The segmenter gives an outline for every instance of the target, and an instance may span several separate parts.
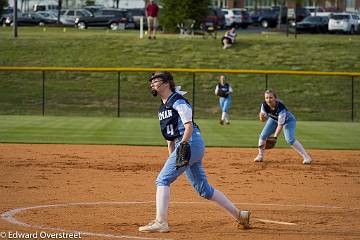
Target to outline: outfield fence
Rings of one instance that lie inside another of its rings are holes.
[[[92,68],[28,67],[8,67],[0,66],[0,115],[54,115],[134,117],[143,117],[155,115],[160,100],[151,97],[148,80],[149,73],[159,71],[169,71],[173,73],[176,83],[188,92],[187,98],[191,101],[196,118],[219,118],[218,98],[213,94],[220,74],[227,75],[234,90],[231,117],[235,119],[256,119],[265,89],[271,88],[276,90],[279,96],[299,120],[344,121],[359,121],[360,91],[360,72],[326,72],[304,71],[258,70],[204,69],[152,68]]]

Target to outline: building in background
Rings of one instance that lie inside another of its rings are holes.
[[[295,0],[236,0],[212,0],[212,5],[216,7],[223,8],[246,8],[250,9],[261,8],[268,8],[274,6],[278,6],[284,3],[290,8],[295,8]],[[331,9],[335,9],[339,11],[360,11],[360,0],[304,0],[302,6],[312,6],[317,5],[315,6]]]

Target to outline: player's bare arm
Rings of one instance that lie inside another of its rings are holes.
[[[189,140],[192,134],[193,130],[193,125],[191,121],[188,122],[184,124],[185,130],[183,135],[182,142],[189,142]]]
[[[274,134],[275,135],[273,136],[277,138],[280,134],[282,130],[284,125],[282,124],[278,124]]]
[[[173,141],[167,141],[168,147],[169,156],[175,149],[175,142]]]

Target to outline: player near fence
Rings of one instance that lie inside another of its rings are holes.
[[[303,158],[303,164],[310,164],[312,161],[312,159],[307,153],[300,142],[295,139],[296,120],[293,114],[289,112],[283,102],[278,98],[276,93],[272,90],[265,90],[265,101],[261,105],[259,116],[260,121],[264,122],[266,121],[265,125],[260,135],[258,143],[258,154],[254,161],[257,162],[262,162],[264,158],[264,154],[265,150],[271,148],[275,146],[277,139],[283,128],[286,142],[291,145],[293,149],[300,154]]]
[[[185,172],[187,178],[199,195],[218,204],[230,215],[236,220],[239,225],[249,229],[249,225],[250,211],[240,211],[221,191],[215,189],[209,184],[202,165],[202,162],[205,151],[203,140],[198,126],[193,122],[192,109],[190,104],[182,95],[183,93],[175,85],[172,75],[168,72],[157,72],[152,75],[150,79],[151,93],[155,96],[160,95],[161,101],[158,116],[160,123],[160,128],[163,136],[167,142],[169,155],[165,163],[156,180],[157,189],[156,192],[156,218],[147,225],[138,228],[140,232],[169,232],[168,219],[168,209],[170,194],[170,186],[179,176]]]
[[[221,113],[220,124],[223,125],[224,123],[229,124],[230,124],[229,117],[229,111],[232,101],[232,94],[233,90],[231,86],[227,81],[226,83],[226,77],[222,74],[219,78],[219,83],[216,85],[215,90],[215,94],[220,97],[219,98],[219,102]]]

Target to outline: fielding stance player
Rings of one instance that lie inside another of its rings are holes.
[[[286,142],[291,145],[293,149],[297,151],[303,158],[303,164],[310,164],[312,160],[303,147],[301,143],[297,140],[295,138],[296,119],[292,113],[288,111],[284,104],[278,99],[276,93],[271,90],[265,90],[265,101],[261,105],[261,107],[259,115],[260,121],[264,122],[267,121],[260,135],[258,144],[259,148],[259,152],[257,156],[254,160],[256,162],[262,162],[264,158],[264,147],[266,140],[270,135],[274,134],[276,140],[283,128]]]
[[[231,95],[233,91],[233,90],[230,84],[226,82],[226,79],[224,75],[221,75],[219,79],[219,83],[217,84],[215,90],[215,94],[220,97],[219,98],[220,109],[222,113],[220,120],[220,124],[223,125],[225,121],[226,124],[230,124],[229,117],[229,109],[231,105],[232,101],[232,97]]]
[[[221,192],[213,188],[208,182],[202,165],[202,161],[205,150],[203,141],[198,126],[193,122],[192,109],[188,101],[181,95],[182,93],[175,87],[175,83],[172,76],[169,72],[158,72],[153,74],[149,80],[153,96],[159,95],[161,99],[161,104],[158,114],[161,131],[168,144],[169,156],[164,165],[156,180],[157,189],[156,194],[156,219],[152,221],[146,226],[139,227],[139,232],[169,232],[168,219],[168,209],[170,194],[170,184],[176,180],[184,171],[188,179],[199,195],[220,205],[229,214],[236,220],[238,224],[246,228],[250,227],[249,223],[250,211],[241,211]]]

